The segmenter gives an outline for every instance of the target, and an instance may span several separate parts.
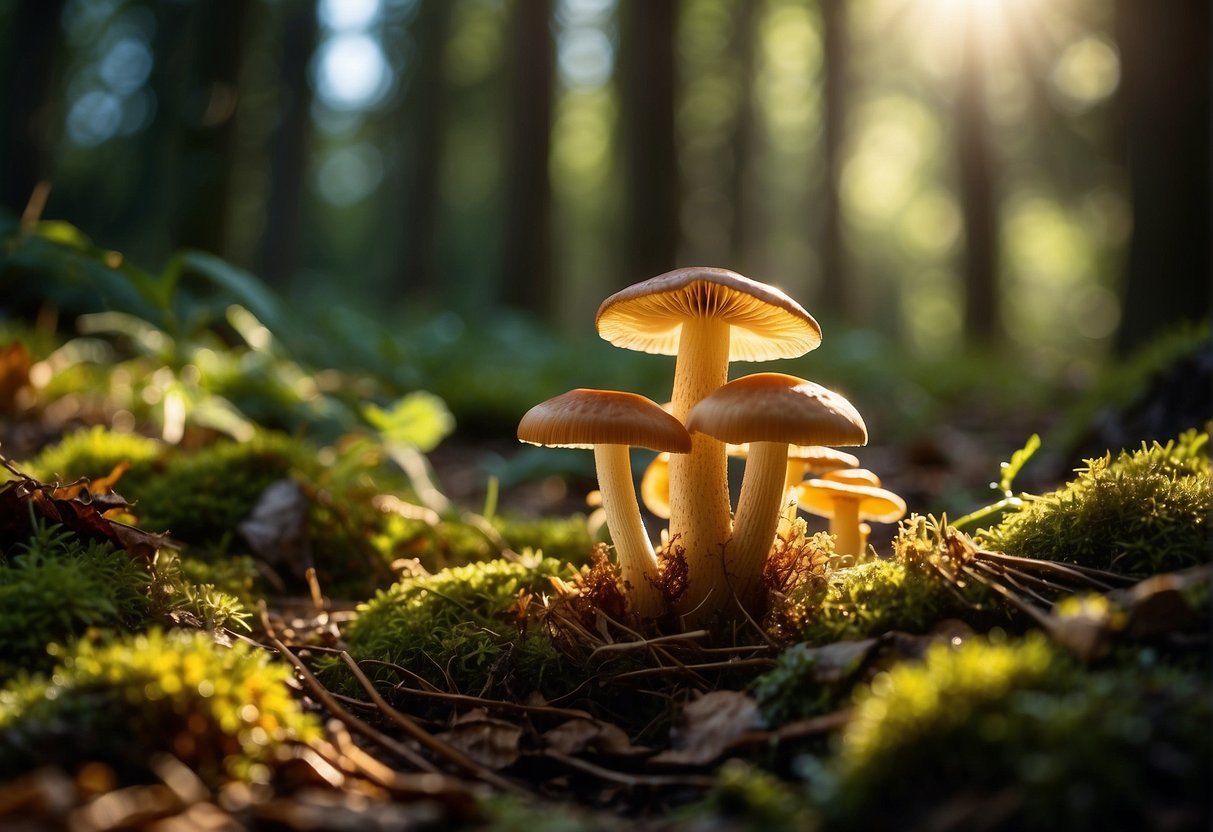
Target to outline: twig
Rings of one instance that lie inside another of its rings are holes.
[[[543,755],[570,767],[608,781],[632,787],[643,786],[657,787],[680,786],[691,786],[697,788],[710,788],[716,780],[705,776],[649,775],[630,774],[609,769],[548,748]]]
[[[665,635],[637,641],[612,643],[603,645],[596,648],[590,653],[590,659],[599,653],[612,652],[624,652],[632,650],[646,649],[655,644],[662,644],[670,642],[688,641],[709,636],[709,630],[697,630],[684,633]]]
[[[339,655],[347,667],[370,697],[381,713],[399,727],[405,734],[425,748],[464,771],[491,785],[518,794],[529,794],[524,790],[468,757],[456,748],[436,738],[414,721],[387,703],[348,652],[342,651]]]
[[[620,674],[609,678],[612,683],[627,679],[631,679],[663,674],[677,671],[692,672],[703,670],[716,670],[733,669],[745,667],[774,667],[777,663],[774,659],[766,658],[754,658],[750,659],[729,660],[725,661],[641,669]]]
[[[335,717],[355,731],[386,748],[426,772],[437,773],[438,769],[429,761],[412,749],[394,739],[383,734],[353,715],[339,704],[330,693],[315,677],[301,660],[277,638],[271,636],[270,640],[273,645],[297,670],[308,688]]]

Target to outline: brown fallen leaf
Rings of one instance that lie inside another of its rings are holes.
[[[718,759],[733,747],[735,742],[748,732],[765,727],[755,698],[738,691],[724,690],[705,693],[684,707],[678,728],[671,732],[672,747],[650,759],[653,763],[675,765],[706,765]]]
[[[567,755],[579,754],[587,751],[613,755],[627,755],[647,753],[645,749],[634,746],[625,732],[616,725],[591,719],[577,718],[566,721],[543,733],[542,738],[546,748]]]
[[[0,413],[15,413],[18,408],[18,395],[22,389],[28,386],[30,381],[31,359],[27,349],[20,341],[14,340],[0,348]]]
[[[458,749],[482,765],[494,770],[504,769],[519,760],[522,729],[519,725],[502,720],[489,717],[483,709],[475,709],[455,719],[448,731],[438,734],[437,738]]]

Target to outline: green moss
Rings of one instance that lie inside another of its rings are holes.
[[[404,579],[359,607],[357,616],[345,633],[351,655],[357,660],[374,660],[404,667],[441,688],[448,688],[447,673],[460,692],[477,693],[490,681],[509,682],[517,693],[561,688],[563,681],[555,677],[560,660],[549,638],[532,624],[525,634],[509,611],[516,606],[520,591],[532,594],[551,593],[550,577],[565,573],[561,562],[545,557],[528,565],[502,560],[450,568],[430,576]],[[498,663],[509,652],[509,680]],[[330,664],[332,673],[341,672]]]
[[[19,680],[0,692],[0,770],[8,776],[47,763],[73,768],[87,761],[103,761],[131,778],[145,776],[149,759],[159,751],[174,754],[212,784],[229,777],[264,781],[278,749],[288,742],[316,737],[320,728],[314,718],[304,714],[287,686],[291,674],[287,665],[271,662],[269,653],[239,642],[232,648],[218,647],[207,633],[153,630],[145,634],[101,641],[82,641],[64,655],[51,676]]]
[[[840,828],[913,827],[929,817],[968,812],[973,823],[993,812],[1004,813],[997,828],[1068,829],[1155,828],[1165,813],[1185,828],[1207,828],[1208,802],[1202,797],[1213,770],[1210,762],[1211,692],[1207,668],[1195,673],[1154,665],[1151,654],[1143,653],[1130,665],[1085,672],[1036,633],[1015,644],[977,640],[953,650],[944,645],[933,646],[922,663],[903,663],[879,675],[856,695],[853,717],[842,734],[836,768],[837,780],[822,790],[826,810]]]
[[[46,448],[26,466],[28,475],[45,482],[71,482],[82,477],[97,479],[108,476],[119,463],[127,462],[131,467],[122,477],[116,490],[125,494],[133,490],[139,491],[152,473],[155,464],[165,450],[160,442],[140,435],[115,432],[99,426],[90,429],[76,431],[67,435],[57,444]]]
[[[163,472],[131,496],[138,500],[135,510],[142,526],[154,531],[170,531],[176,539],[193,543],[215,545],[234,532],[239,523],[251,512],[265,488],[275,481],[288,477],[295,468],[315,468],[315,450],[300,440],[274,433],[263,433],[246,442],[222,440],[195,452],[172,455],[165,461]]]
[[[773,726],[782,725],[792,721],[832,712],[844,705],[861,662],[862,654],[856,651],[847,656],[838,654],[830,660],[842,662],[838,667],[823,667],[820,651],[800,642],[791,646],[780,655],[774,668],[758,677],[754,682],[751,689],[768,724]]]
[[[557,560],[581,564],[586,563],[595,543],[590,536],[585,516],[574,515],[569,517],[559,517],[532,519],[525,519],[502,516],[493,517],[492,523],[504,539],[517,551],[529,548]]]
[[[941,581],[924,570],[900,561],[872,560],[856,566],[834,570],[823,580],[808,582],[791,594],[788,600],[788,616],[799,639],[812,645],[828,644],[839,640],[872,637],[891,630],[923,632],[943,618],[971,612],[973,607]],[[974,603],[979,596],[975,587],[970,600]]]
[[[716,781],[704,800],[690,807],[684,812],[685,828],[732,830],[736,832],[766,832],[770,830],[817,830],[816,819],[803,795],[775,776],[740,760],[727,760],[716,773]]]
[[[0,552],[0,663],[0,681],[22,670],[39,671],[48,669],[53,661],[46,648],[51,643],[65,643],[83,634],[88,627],[134,630],[144,624],[152,608],[148,593],[151,577],[147,569],[108,543],[84,543],[60,526],[39,525],[27,543],[9,552]]]
[[[1192,430],[1169,442],[1091,460],[1078,470],[1076,478],[1056,491],[1027,500],[1021,508],[1005,516],[997,527],[979,532],[979,540],[985,547],[1027,557],[1068,562],[1138,575],[1177,570],[1208,561],[1211,553],[1209,519],[1213,506],[1210,485],[1208,434]]]

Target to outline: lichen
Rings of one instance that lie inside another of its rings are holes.
[[[285,664],[273,662],[268,653],[241,642],[230,648],[217,646],[208,633],[153,630],[141,635],[81,641],[64,653],[51,675],[21,678],[0,691],[0,771],[9,776],[37,765],[55,764],[73,768],[87,761],[105,762],[127,778],[146,777],[149,760],[158,752],[172,753],[211,784],[230,778],[265,781],[278,752],[287,743],[312,739],[320,730],[315,718],[304,713],[288,687],[291,672]]]
[[[1075,478],[1057,490],[1025,501],[1021,507],[1005,516],[996,527],[979,531],[978,539],[984,546],[1021,556],[1067,562],[1134,575],[1145,575],[1177,570],[1209,561],[1211,550],[1209,519],[1213,506],[1207,433],[1191,430],[1170,441],[1087,461]]]

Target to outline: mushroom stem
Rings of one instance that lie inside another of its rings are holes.
[[[842,496],[834,499],[834,512],[829,523],[829,531],[835,538],[835,552],[839,555],[852,555],[858,558],[861,552],[861,542],[859,512],[860,500]]]
[[[778,529],[780,533],[789,534],[797,515],[797,497],[795,491],[800,482],[804,479],[806,466],[803,461],[787,459],[783,484],[783,502],[781,507]]]
[[[626,595],[629,599],[632,610],[643,617],[658,617],[662,612],[662,595],[657,583],[657,561],[650,541],[644,528],[636,498],[631,472],[628,445],[596,444],[594,450],[597,475],[609,532],[616,551],[621,578],[628,585]]]
[[[772,546],[781,512],[780,501],[786,497],[787,443],[759,441],[750,443],[735,519],[733,537],[726,551],[726,568],[732,588],[742,606],[753,615],[760,617],[763,611],[762,574],[766,559]]]
[[[686,611],[699,610],[703,617],[710,614],[722,601],[704,602],[716,587],[721,585],[724,573],[720,549],[730,535],[730,508],[724,443],[704,434],[694,434],[690,454],[672,454],[670,461],[670,536],[684,551],[688,569],[688,586],[679,606]],[[684,424],[692,407],[727,382],[730,335],[729,323],[709,318],[693,318],[683,323],[675,369],[671,407],[672,415]]]

